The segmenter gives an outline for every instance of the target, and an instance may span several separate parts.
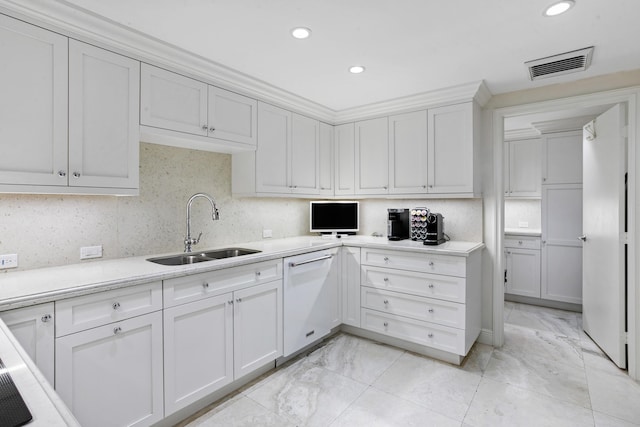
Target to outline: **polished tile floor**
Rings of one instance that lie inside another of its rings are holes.
[[[611,363],[581,330],[581,314],[506,302],[505,307],[505,345],[499,349],[477,343],[462,366],[458,367],[346,334],[338,334],[312,353],[288,363],[210,408],[188,423],[188,427],[223,426],[456,426],[460,427],[481,426],[640,426],[640,386]]]

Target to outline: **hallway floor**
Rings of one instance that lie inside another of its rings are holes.
[[[505,307],[505,345],[499,349],[476,343],[463,365],[459,367],[346,334],[338,334],[312,353],[290,362],[253,383],[191,420],[188,427],[223,426],[462,426],[593,426],[599,427],[624,426],[640,426],[640,386],[614,365],[581,329],[581,314],[506,302]]]

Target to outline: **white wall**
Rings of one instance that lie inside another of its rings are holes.
[[[104,259],[183,251],[186,225],[186,201],[195,192],[206,192],[214,197],[220,209],[220,221],[211,221],[209,203],[203,199],[196,200],[192,207],[192,233],[203,232],[202,240],[198,247],[203,248],[260,240],[264,228],[273,230],[273,238],[280,238],[308,234],[308,199],[262,198],[231,198],[231,159],[229,155],[140,143],[140,195],[135,197],[93,196],[17,195],[0,194],[0,253],[18,253],[20,270],[80,262],[79,253],[82,246],[103,245]],[[459,240],[482,240],[482,200],[439,200],[430,202],[393,200],[363,200],[362,205],[363,228],[360,234],[370,234],[375,231],[385,233],[386,207],[426,205],[444,214],[448,234]]]
[[[541,199],[506,199],[505,201],[505,228],[520,228],[519,222],[528,222],[528,229],[541,229]]]

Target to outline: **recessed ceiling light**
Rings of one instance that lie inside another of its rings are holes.
[[[352,66],[349,68],[349,72],[355,74],[359,74],[364,72],[365,71],[365,67],[364,66],[356,65],[357,66]]]
[[[311,29],[304,27],[298,27],[291,30],[291,32],[292,36],[297,39],[305,39],[309,37],[311,33]]]
[[[559,15],[566,12],[575,5],[575,0],[564,0],[555,3],[551,5],[545,10],[544,15],[550,17]]]

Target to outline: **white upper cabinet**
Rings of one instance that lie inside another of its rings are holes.
[[[412,113],[390,116],[389,121],[389,193],[396,194],[426,193],[427,185],[427,110]]]
[[[143,63],[141,67],[141,103],[140,124],[170,130],[204,136],[208,135],[207,106],[208,87],[205,83]]]
[[[209,86],[208,109],[208,135],[212,137],[245,144],[256,145],[257,115],[257,101],[253,99],[222,89],[213,86]]]
[[[474,132],[476,128],[474,124],[474,102],[440,107],[428,110],[428,192],[439,194],[474,193],[474,186],[478,185],[478,180],[473,176],[479,172],[474,168],[476,161],[473,156],[478,156],[474,144]]]
[[[258,103],[258,129],[259,135],[258,148],[255,154],[256,182],[256,192],[275,193],[286,193],[290,192],[288,173],[289,156],[288,149],[291,143],[291,127],[292,113],[283,109],[264,103]]]
[[[125,188],[137,189],[139,180],[139,62],[81,42],[69,40],[69,184],[73,186]]]
[[[293,113],[292,114],[292,137],[289,152],[289,157],[290,161],[289,165],[290,175],[289,180],[291,192],[303,194],[319,194],[319,121]]]
[[[355,148],[356,170],[355,180],[356,194],[383,194],[388,193],[389,183],[388,138],[388,117],[381,118],[355,122]]]
[[[67,185],[68,109],[68,38],[5,16],[0,14],[0,57],[3,61],[0,69],[0,144],[2,151],[0,158],[0,184],[44,185],[48,186]]]
[[[335,195],[353,195],[355,192],[355,127],[354,123],[348,123],[335,127],[335,139],[334,143],[335,151]]]
[[[319,148],[318,152],[319,172],[318,183],[319,181],[319,194],[331,196],[334,194],[334,170],[333,166],[334,150],[334,127],[325,123],[320,123],[319,132]]]
[[[140,123],[143,127],[143,139],[149,142],[210,151],[231,152],[235,150],[249,150],[255,148],[257,135],[257,101],[253,99],[219,88],[191,78],[143,63],[141,68]]]
[[[541,161],[542,144],[540,139],[527,139],[529,140],[510,141],[505,143],[505,159],[509,159],[505,163],[505,197],[528,197],[537,198],[541,197],[542,170]]]
[[[543,184],[582,184],[582,131],[569,131],[543,135],[543,158],[542,163],[543,173]]]

